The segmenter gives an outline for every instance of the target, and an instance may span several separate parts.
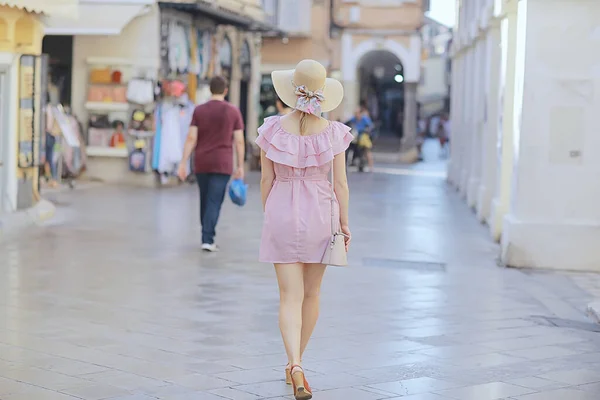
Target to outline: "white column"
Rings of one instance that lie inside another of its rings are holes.
[[[500,22],[498,19],[493,19],[490,24],[486,40],[488,41],[487,56],[487,78],[485,106],[485,118],[482,145],[482,171],[481,180],[478,192],[477,207],[477,215],[480,221],[488,221],[490,215],[493,192],[496,185],[497,167],[497,156],[499,101],[501,51]]]
[[[467,204],[471,207],[475,207],[477,202],[478,191],[481,179],[481,147],[483,126],[485,94],[484,76],[485,72],[486,42],[483,37],[479,37],[474,47],[474,73],[472,77],[473,83],[473,93],[472,91],[473,107],[471,110],[472,116],[472,123],[471,162],[467,194]]]
[[[464,98],[464,106],[462,111],[463,125],[463,139],[461,145],[462,150],[461,154],[462,160],[462,167],[459,186],[459,191],[465,198],[468,190],[468,185],[472,160],[473,121],[473,107],[474,103],[473,98],[473,81],[472,77],[474,72],[474,54],[473,47],[471,46],[466,50],[465,57],[465,61]]]
[[[418,83],[414,82],[406,82],[404,85],[404,128],[403,126],[404,135],[402,139],[402,145],[400,157],[401,162],[408,163],[412,163],[418,160],[419,154],[416,146],[417,126],[417,89]]]
[[[456,189],[460,189],[464,161],[463,152],[463,146],[465,134],[464,117],[466,75],[466,67],[465,44],[464,40],[466,29],[466,7],[465,0],[458,0],[458,24],[457,29],[454,35],[454,44],[455,52],[453,60],[452,69],[453,82],[452,93],[453,97],[451,109],[452,114],[451,119],[452,126],[450,145],[449,179]]]
[[[513,134],[514,112],[516,54],[517,44],[518,0],[508,0],[505,6],[506,17],[502,20],[502,56],[501,89],[500,98],[502,102],[501,113],[499,117],[500,125],[499,136],[498,173],[494,198],[492,205],[492,213],[489,224],[494,240],[499,241],[501,236],[503,219],[508,211],[513,171]]]
[[[600,107],[600,94],[597,89],[600,85],[600,38],[597,33],[600,14],[600,2],[588,0],[529,0],[519,8],[520,21],[526,11],[526,46],[518,55],[526,54],[522,77],[517,68],[517,82],[521,85],[522,79],[528,84],[524,88],[522,108],[516,103],[517,113],[522,112],[521,129],[515,130],[515,177],[509,214],[505,219],[502,240],[502,260],[510,266],[574,270],[600,271],[600,136],[598,132],[598,111]]]
[[[453,56],[452,66],[451,107],[451,113],[450,117],[451,123],[450,155],[450,159],[448,163],[448,180],[452,185],[457,185],[458,181],[461,160],[458,156],[461,130],[460,125],[460,108],[462,80],[462,70],[461,63],[462,53],[457,52]]]

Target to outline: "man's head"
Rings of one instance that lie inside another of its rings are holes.
[[[210,90],[213,95],[221,96],[225,97],[227,95],[228,91],[228,83],[226,79],[224,77],[220,76],[216,76],[211,79],[210,84]]]

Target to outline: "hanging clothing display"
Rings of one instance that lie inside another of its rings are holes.
[[[184,95],[182,99],[179,100],[180,106],[180,117],[179,119],[180,129],[181,145],[182,143],[181,151],[183,154],[183,149],[191,123],[193,115],[195,109],[195,105]],[[187,174],[189,175],[191,171],[191,161],[186,167]]]
[[[162,174],[170,174],[175,172],[181,160],[184,145],[194,110],[194,104],[189,101],[188,97],[185,95],[175,100],[167,100],[162,102],[156,110],[157,119],[155,140],[154,145],[153,169]]]
[[[191,60],[189,38],[189,33],[185,26],[176,22],[171,22],[170,24],[168,37],[169,45],[168,58],[169,56],[169,67],[172,72],[176,72],[183,73],[188,72]]]
[[[209,70],[210,62],[212,55],[212,37],[210,33],[206,32],[198,31],[198,38],[197,43],[198,49],[197,53],[198,57],[199,69],[199,74],[200,80],[208,79],[209,74]]]
[[[155,110],[155,133],[153,149],[152,160],[152,170],[157,171],[159,168],[160,150],[162,138],[163,123],[162,122],[162,107],[159,105]]]
[[[181,140],[179,118],[179,106],[172,104],[164,103],[161,105],[162,111],[162,122],[161,139],[158,166],[158,173],[171,173],[175,171],[177,166],[181,160],[182,154],[182,149],[183,145]]]

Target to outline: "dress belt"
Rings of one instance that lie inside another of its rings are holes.
[[[278,181],[288,182],[299,181],[326,181],[328,180],[327,175],[323,174],[316,174],[318,175],[302,176],[276,176],[275,180]]]

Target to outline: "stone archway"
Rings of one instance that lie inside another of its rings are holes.
[[[357,69],[358,95],[359,104],[367,108],[381,135],[398,138],[402,136],[403,132],[404,90],[405,72],[401,60],[394,54],[386,50],[374,50],[365,54],[359,61]]]
[[[344,35],[342,39],[343,55],[343,68],[342,75],[344,81],[353,81],[356,77],[356,72],[362,58],[367,54],[374,51],[383,50],[387,51],[393,54],[398,58],[405,69],[406,82],[418,82],[420,77],[420,58],[421,46],[419,38],[411,38],[409,50],[400,43],[391,39],[381,39],[373,37],[363,41],[354,46],[352,36],[350,35]]]
[[[415,145],[416,141],[417,109],[416,93],[421,71],[421,38],[416,34],[409,37],[391,37],[387,38],[346,33],[342,37],[342,78],[346,94],[342,111],[345,117],[350,116],[359,104],[360,88],[358,81],[359,69],[361,61],[369,53],[380,51],[393,54],[400,62],[403,68],[404,105],[403,118],[403,134],[401,154],[401,159],[412,162],[416,157]]]

